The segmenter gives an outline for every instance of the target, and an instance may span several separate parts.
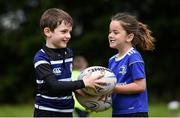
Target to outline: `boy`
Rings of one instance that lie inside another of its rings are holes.
[[[34,58],[34,65],[36,77],[37,91],[35,100],[35,104],[34,117],[72,117],[72,114],[74,106],[74,101],[72,95],[72,91],[74,91],[86,87],[90,87],[95,89],[96,86],[101,86],[98,84],[103,83],[99,78],[103,77],[101,75],[84,77],[83,80],[71,81],[72,63],[73,59],[73,55],[71,49],[67,48],[67,44],[71,37],[71,33],[73,24],[73,21],[70,15],[64,11],[56,8],[52,8],[45,11],[41,17],[40,22],[40,26],[44,37],[46,41],[46,43],[36,54]]]

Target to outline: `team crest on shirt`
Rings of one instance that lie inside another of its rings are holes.
[[[53,73],[56,75],[61,75],[61,71],[62,72],[60,67],[55,68],[53,69]]]
[[[127,71],[127,66],[126,65],[122,65],[121,67],[120,65],[120,69],[119,73],[123,75],[125,75]]]

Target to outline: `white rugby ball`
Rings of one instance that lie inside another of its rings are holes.
[[[98,96],[104,95],[112,91],[116,84],[117,79],[116,78],[115,74],[109,69],[101,66],[92,66],[85,69],[85,70],[81,72],[78,78],[80,80],[84,79],[82,78],[89,75],[90,74],[95,75],[99,73],[103,73],[105,75],[100,79],[102,79],[106,82],[103,84],[102,83],[103,88],[101,88],[97,87],[95,90],[91,88],[87,87],[83,88],[82,91],[90,95],[100,95]]]
[[[98,99],[102,96],[80,96],[77,94],[76,93],[76,97],[79,103],[88,110],[97,112],[104,111],[110,108],[111,108],[112,104],[112,100],[111,97],[108,97],[106,101],[104,99],[100,100]]]

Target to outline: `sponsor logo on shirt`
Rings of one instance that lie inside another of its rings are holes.
[[[124,82],[122,83],[118,83],[118,85],[126,85],[128,83]]]
[[[62,72],[60,67],[55,68],[53,69],[53,73],[56,75],[61,75],[61,71]]]
[[[134,107],[130,107],[128,108],[129,110],[134,109]]]

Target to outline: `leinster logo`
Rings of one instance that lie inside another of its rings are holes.
[[[61,75],[61,71],[62,72],[60,67],[55,68],[53,69],[53,73],[56,75]]]
[[[120,68],[120,69],[119,73],[123,75],[125,75],[127,71],[126,72],[127,68],[126,65],[122,65]]]

